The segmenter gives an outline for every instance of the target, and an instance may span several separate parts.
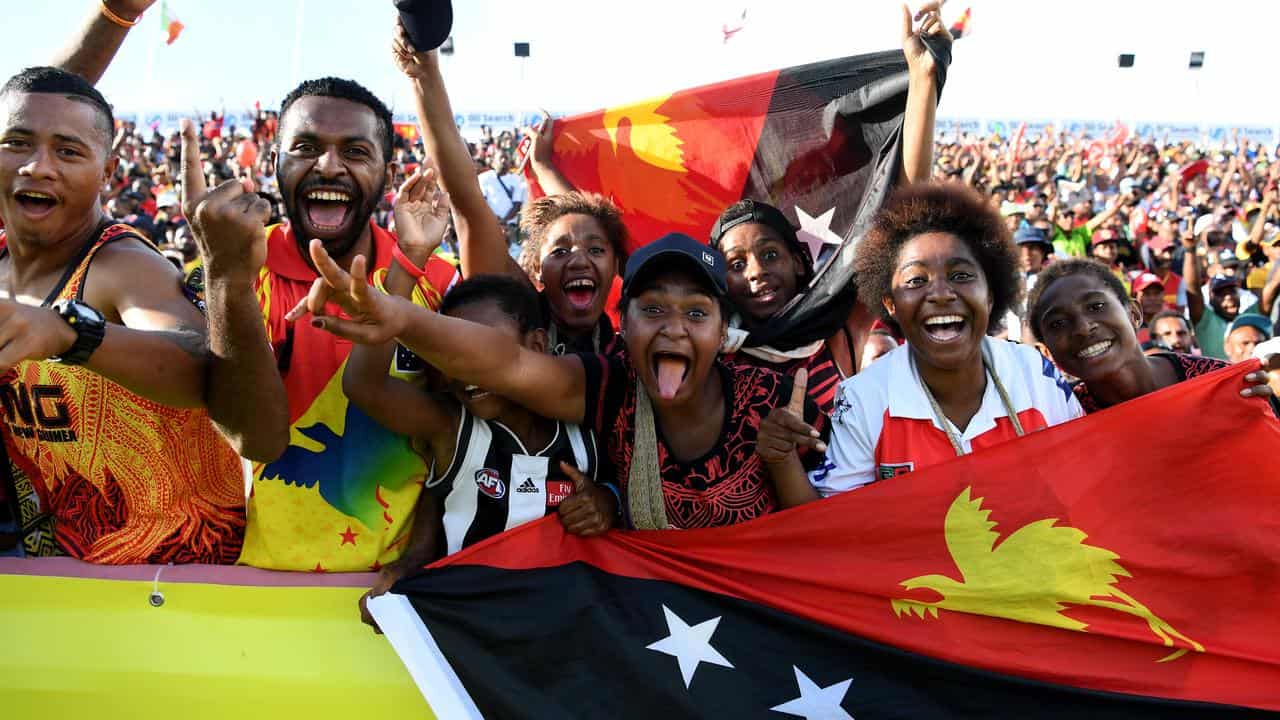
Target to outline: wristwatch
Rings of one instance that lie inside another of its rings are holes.
[[[102,314],[91,306],[75,300],[62,300],[51,306],[59,315],[76,333],[76,340],[61,356],[48,358],[51,361],[58,362],[68,365],[81,365],[86,362],[103,341],[106,323]]]

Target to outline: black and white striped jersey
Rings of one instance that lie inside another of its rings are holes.
[[[443,527],[449,555],[488,537],[556,511],[559,504],[573,492],[573,483],[559,467],[560,460],[572,464],[589,478],[594,478],[598,470],[596,441],[592,433],[572,424],[557,422],[555,435],[546,447],[530,452],[513,432],[501,423],[477,418],[463,408],[453,460],[446,472],[426,484],[426,489],[438,498],[443,497]]]

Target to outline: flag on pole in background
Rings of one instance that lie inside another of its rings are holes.
[[[172,45],[178,38],[185,26],[176,16],[171,13],[167,2],[162,1],[161,8],[161,20],[162,30],[166,35],[165,45]]]
[[[827,718],[1196,718],[1273,717],[1280,708],[1280,622],[1275,595],[1280,569],[1280,490],[1270,469],[1280,451],[1280,424],[1266,401],[1239,397],[1243,375],[1260,367],[1253,360],[971,455],[743,524],[697,530],[612,532],[592,538],[567,536],[555,517],[530,523],[450,556],[369,603],[375,617],[439,717],[566,718],[786,717]],[[1132,448],[1161,447],[1160,462]]]
[[[788,349],[826,338],[842,327],[856,298],[852,278],[853,246],[894,185],[900,165],[900,143],[908,80],[906,63],[901,50],[831,60],[754,75],[557,120],[554,127],[553,156],[557,169],[576,188],[609,196],[621,209],[634,249],[671,231],[706,240],[714,221],[725,208],[743,197],[766,201],[782,209],[813,249],[818,271],[809,291],[766,327],[753,330],[746,344]],[[950,48],[925,41],[940,61],[940,82],[950,58]],[[534,197],[541,196],[530,168],[526,168]]]
[[[950,26],[949,31],[954,39],[958,39],[970,35],[972,31],[971,8],[966,8],[960,17]]]

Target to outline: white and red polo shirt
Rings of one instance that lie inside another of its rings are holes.
[[[957,457],[947,434],[938,421],[911,360],[909,346],[903,345],[840,384],[831,416],[831,437],[825,461],[809,475],[810,481],[822,496],[838,494],[878,480],[892,478]],[[1055,366],[1030,346],[990,338],[986,341],[994,368],[1026,433],[1065,422],[1085,414],[1070,387]],[[980,408],[962,432],[952,425],[966,454],[1018,437],[994,383],[988,380]]]

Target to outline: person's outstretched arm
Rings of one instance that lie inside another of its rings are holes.
[[[136,23],[144,12],[154,4],[155,0],[94,0],[92,13],[67,45],[57,53],[51,61],[52,65],[81,76],[94,85],[99,81],[121,46],[130,29],[122,23]]]
[[[524,272],[508,253],[506,234],[486,202],[478,182],[473,161],[455,124],[454,115],[440,69],[438,51],[419,52],[413,47],[403,26],[398,20],[392,45],[393,59],[412,84],[425,152],[438,168],[440,185],[451,198],[459,241],[459,258],[464,278],[484,274],[500,274],[527,279]]]
[[[382,344],[394,338],[451,379],[484,387],[513,401],[544,417],[578,423],[585,418],[585,368],[577,356],[557,357],[530,350],[497,329],[428,311],[405,300],[369,290],[365,277],[366,260],[362,255],[353,258],[350,274],[339,267],[325,251],[319,240],[312,240],[310,254],[321,277],[316,280],[308,296],[286,315],[291,322],[310,312],[313,325],[359,344]],[[326,315],[325,304],[333,301],[350,319]]]
[[[951,36],[940,16],[941,1],[935,0],[926,4],[915,14],[914,19],[921,22],[917,28],[913,28],[913,17],[908,7],[903,4],[902,43],[908,66],[909,76],[908,92],[903,122],[902,181],[908,183],[928,181],[932,174],[935,119],[938,95],[936,62],[921,38],[931,34],[951,42]]]
[[[1193,328],[1199,323],[1205,311],[1203,296],[1201,291],[1203,283],[1198,252],[1198,243],[1193,235],[1185,234],[1181,237],[1184,251],[1182,279],[1186,292],[1188,315]]]
[[[546,195],[565,194],[576,189],[560,172],[553,161],[553,139],[554,119],[544,111],[544,118],[537,128],[529,128],[528,132],[531,139],[529,151],[529,166],[539,185]]]

